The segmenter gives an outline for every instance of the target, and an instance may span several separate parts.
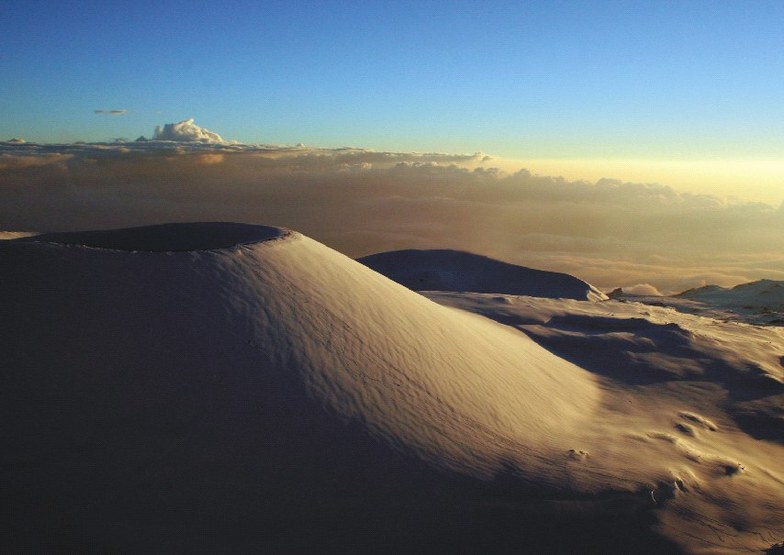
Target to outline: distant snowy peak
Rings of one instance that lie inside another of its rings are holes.
[[[699,301],[712,304],[719,303],[729,307],[738,307],[759,309],[784,310],[784,281],[779,281],[764,279],[748,283],[738,285],[732,288],[725,288],[713,285],[692,289],[679,294],[678,297]]]
[[[695,298],[703,296],[709,294],[713,294],[727,291],[730,289],[715,285],[707,285],[699,287],[692,288],[675,295],[674,296],[678,297],[691,298]]]
[[[171,123],[156,127],[153,138],[155,140],[162,140],[184,142],[218,143],[223,144],[227,142],[218,134],[196,125],[193,118],[190,118],[177,123]]]
[[[753,291],[758,293],[767,295],[772,294],[782,294],[784,291],[784,281],[771,280],[766,279],[756,281],[737,285],[731,289],[736,292],[747,291]]]
[[[380,253],[357,259],[364,265],[411,289],[419,291],[466,291],[482,293],[492,293],[552,298],[563,298],[594,301],[607,299],[606,295],[591,285],[573,276],[567,274],[533,269],[466,252],[451,250],[403,250]]]
[[[635,302],[672,308],[685,313],[695,314],[716,319],[742,322],[750,324],[784,326],[784,281],[764,279],[727,288],[716,285],[709,285],[687,290],[681,293],[669,296],[634,295],[619,287],[608,295],[611,299],[626,302]]]

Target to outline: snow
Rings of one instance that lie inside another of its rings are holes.
[[[603,300],[607,298],[601,291],[581,280],[567,274],[538,270],[510,264],[472,253],[450,250],[406,250],[380,253],[357,259],[362,263],[395,281],[415,290],[466,291],[490,293],[505,293],[538,297],[565,298],[584,300]]]
[[[168,252],[218,250],[285,237],[290,231],[273,227],[243,224],[215,222],[202,222],[198,224],[163,224],[136,228],[81,232],[63,232],[37,235],[34,241],[65,245],[71,245],[102,249],[151,252]]]
[[[684,312],[703,315],[724,320],[736,320],[748,323],[768,325],[784,325],[784,282],[766,279],[740,284],[728,289],[717,285],[709,285],[688,290],[676,295],[668,296],[631,295],[626,289],[614,291],[610,296],[615,299],[633,301],[656,305],[672,307]]]
[[[737,308],[744,308],[748,310],[767,310],[784,311],[784,282],[764,279],[749,283],[743,283],[731,288],[724,288],[716,286],[708,286],[684,292],[677,296],[689,299],[697,300],[709,305]]]
[[[299,233],[275,228],[224,223],[158,225],[141,229],[29,236],[0,242],[0,269],[4,378],[0,389],[2,461],[7,473],[11,550],[77,549],[410,552],[436,549],[481,551],[756,552],[784,538],[784,455],[780,408],[784,400],[784,332],[777,328],[726,322],[639,303],[558,298],[513,295],[518,274],[511,269],[493,293],[445,291],[417,293]]]
[[[784,330],[713,319],[640,303],[609,301],[596,303],[517,296],[443,292],[427,292],[428,298],[502,322],[525,333],[544,347],[603,378],[603,409],[585,419],[583,443],[593,462],[604,456],[599,471],[619,481],[657,478],[651,488],[659,506],[663,493],[668,498],[660,515],[662,531],[690,552],[751,552],[768,548],[781,533],[784,520],[784,476],[780,462],[784,456],[784,373],[781,362],[784,351]],[[590,440],[592,433],[604,434],[604,439]],[[589,420],[601,427],[593,432]]]

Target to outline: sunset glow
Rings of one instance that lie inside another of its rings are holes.
[[[784,0],[220,0],[7,0],[0,5],[0,456],[5,514],[0,552],[17,553],[511,554],[784,554]]]

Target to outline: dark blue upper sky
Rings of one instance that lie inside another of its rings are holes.
[[[0,139],[19,136],[38,141],[106,140],[150,135],[155,125],[195,117],[198,124],[241,142],[304,143],[325,146],[349,145],[396,150],[484,151],[509,157],[634,158],[783,158],[784,142],[784,3],[777,1],[638,1],[352,2],[48,1],[4,2],[0,19]],[[121,116],[95,114],[96,109],[129,110]]]

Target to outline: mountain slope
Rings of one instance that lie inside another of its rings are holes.
[[[738,308],[749,310],[767,310],[780,312],[784,311],[784,282],[764,279],[752,282],[740,284],[731,288],[724,288],[713,285],[692,289],[676,295],[676,297],[700,301],[717,308],[721,307]]]
[[[520,488],[563,490],[564,474],[550,462],[570,449],[584,414],[597,404],[599,391],[591,374],[552,355],[515,331],[474,316],[439,306],[298,233],[229,224],[182,224],[130,230],[42,236],[0,242],[5,375],[0,400],[3,410],[2,445],[14,507],[11,547],[164,546],[171,548],[222,547],[228,536],[257,547],[300,542],[307,551],[324,542],[354,541],[367,548],[381,536],[392,534],[394,547],[411,540],[421,547],[438,534],[454,535],[450,521],[432,521],[433,531],[406,536],[389,528],[419,529],[421,518],[409,516],[432,504],[421,496],[469,501],[467,516],[477,510],[471,498],[499,494],[492,481],[505,474]],[[213,539],[204,536],[210,525],[222,531]],[[330,516],[335,507],[347,517]],[[393,486],[397,500],[387,503]],[[377,530],[364,538],[362,529]]]
[[[745,431],[759,421],[775,428],[782,375],[770,350],[780,339],[772,328],[744,343],[731,325],[713,331],[709,342],[665,313],[637,313],[632,303],[593,303],[496,294],[440,294],[503,323],[438,304],[294,231],[236,224],[204,223],[18,238],[0,242],[1,321],[0,454],[10,518],[4,550],[379,552],[469,551],[478,552],[716,552],[716,545],[749,552],[772,546],[783,533],[781,445],[751,438]],[[748,420],[737,425],[725,409],[731,401],[735,415]],[[625,310],[636,317],[617,320],[611,310]],[[741,346],[747,358],[729,358]],[[649,376],[636,381],[629,371]]]
[[[404,250],[373,254],[357,260],[362,263],[395,281],[417,291],[435,290],[442,291],[467,291],[483,293],[501,293],[553,298],[565,298],[581,300],[603,300],[607,298],[602,292],[585,282],[567,274],[532,269],[503,262],[471,253],[451,250]]]

